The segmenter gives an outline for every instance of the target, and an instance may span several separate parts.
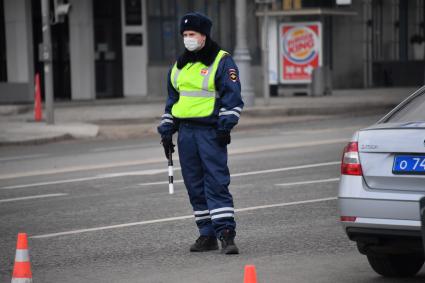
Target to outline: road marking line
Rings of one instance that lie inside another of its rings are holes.
[[[184,215],[186,216],[181,216],[159,219],[144,221],[121,224],[115,225],[92,228],[75,230],[48,234],[31,236],[29,237],[33,239],[50,238],[54,237],[67,235],[78,234],[103,230],[115,229],[128,227],[135,226],[151,224],[168,222],[180,220],[190,219],[194,217],[193,215]],[[337,197],[329,197],[327,198],[313,199],[309,200],[292,202],[267,205],[248,207],[247,208],[235,209],[236,212],[241,212],[269,208],[283,207],[303,204],[307,204],[328,201],[337,199]]]
[[[157,163],[166,162],[165,156],[164,158],[156,158],[146,159],[143,161],[129,161],[112,163],[108,164],[94,165],[79,166],[75,166],[59,169],[51,169],[35,171],[20,173],[0,175],[0,179],[7,179],[27,177],[42,175],[56,174],[61,173],[67,173],[81,171],[95,170],[115,168],[119,167],[136,166]]]
[[[131,176],[154,175],[162,173],[168,172],[168,169],[148,169],[150,170],[133,171],[117,173],[105,174],[97,175],[92,177],[78,178],[45,182],[18,185],[8,186],[0,188],[2,190],[7,190],[23,188],[42,186],[57,184],[61,184],[77,182],[88,181],[100,179],[114,178],[118,177]],[[177,167],[173,170],[180,170],[180,167]]]
[[[330,162],[320,163],[315,164],[301,165],[297,166],[287,167],[272,169],[257,171],[233,174],[230,176],[234,177],[252,175],[260,174],[273,173],[278,172],[295,170],[302,169],[319,167],[340,164],[340,161],[334,161]]]
[[[0,161],[12,161],[26,159],[41,157],[47,156],[47,154],[34,154],[32,155],[24,155],[20,156],[8,157],[0,158]]]
[[[306,147],[322,145],[336,144],[337,143],[346,142],[350,139],[345,138],[343,139],[334,139],[317,141],[307,142],[299,142],[279,144],[267,145],[261,146],[255,145],[255,146],[237,149],[231,149],[229,150],[229,154],[242,154],[259,152],[280,149],[289,149],[302,147]]]
[[[234,177],[253,175],[280,172],[294,170],[302,169],[319,167],[340,164],[340,161],[335,161],[331,162],[321,163],[315,164],[301,165],[299,166],[287,167],[272,169],[258,171],[254,171],[241,173],[232,174],[229,176]],[[145,183],[137,184],[141,186],[155,185],[159,185],[168,184],[168,181],[163,181],[159,182],[155,182]],[[181,183],[184,181],[182,180],[174,180],[174,183]]]
[[[145,186],[156,185],[160,185],[169,184],[169,182],[167,181],[163,182],[165,181],[161,181],[157,182],[143,183],[138,184],[138,186]],[[185,182],[182,180],[173,180],[173,184],[181,183]]]
[[[104,174],[98,175],[99,177],[110,178],[127,176],[131,176],[150,175],[154,175],[166,172],[168,172],[168,169],[149,169],[147,170],[132,171],[126,172],[114,173]],[[179,167],[174,167],[174,171],[175,169],[176,171],[182,169]]]
[[[292,202],[286,203],[282,203],[266,205],[250,207],[247,208],[237,209],[234,211],[239,212],[250,211],[255,210],[268,208],[283,207],[297,205],[301,204],[305,204],[321,202],[333,200],[335,200],[338,198],[336,197],[330,197],[326,198],[314,199],[309,200]]]
[[[10,202],[24,200],[36,199],[54,197],[65,196],[69,195],[65,193],[58,193],[56,194],[52,194],[38,195],[22,197],[5,199],[0,199],[0,203]]]
[[[301,185],[312,184],[321,183],[332,182],[336,182],[340,180],[340,178],[331,178],[329,179],[313,180],[309,181],[295,182],[290,183],[274,184],[277,186],[292,186]]]
[[[54,174],[74,172],[81,171],[96,170],[114,168],[132,166],[136,166],[166,162],[166,158],[152,158],[141,161],[129,161],[106,164],[98,165],[94,165],[78,166],[70,167],[59,169],[50,169],[21,173],[17,173],[0,175],[0,180],[5,179],[28,177],[33,176]],[[293,143],[281,144],[262,146],[255,146],[237,149],[229,148],[229,155],[234,155],[241,154],[252,153],[271,150],[282,149],[287,149],[313,146],[335,144],[348,141],[348,137],[343,139],[335,139],[318,141],[310,142],[297,142]],[[172,158],[176,161],[179,160],[177,156],[176,158]]]
[[[95,148],[90,151],[94,152],[103,152],[119,150],[136,149],[145,148],[141,145],[127,145],[125,146],[119,146],[103,147]]]

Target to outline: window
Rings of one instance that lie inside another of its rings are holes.
[[[6,55],[6,48],[5,27],[5,20],[4,9],[3,0],[0,0],[0,82],[3,81],[7,81],[7,74]]]

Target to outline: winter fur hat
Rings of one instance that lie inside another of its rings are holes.
[[[197,12],[192,12],[194,13],[189,13],[182,17],[180,24],[180,32],[182,35],[184,31],[190,30],[198,32],[207,36],[208,37],[210,37],[210,34],[212,26],[212,21],[206,16],[202,14]]]

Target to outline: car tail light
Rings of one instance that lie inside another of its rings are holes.
[[[340,219],[341,222],[355,222],[357,217],[353,216],[341,216]]]
[[[341,174],[345,175],[349,175],[362,176],[362,168],[360,162],[358,148],[358,143],[356,142],[349,142],[345,148],[344,149],[341,165]]]

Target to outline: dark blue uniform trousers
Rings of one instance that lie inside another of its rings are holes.
[[[230,183],[230,176],[227,164],[227,148],[219,145],[216,138],[216,130],[212,127],[194,125],[182,122],[179,127],[178,142],[178,147],[181,169],[185,185],[188,191],[190,202],[194,210],[195,220],[201,235],[210,236],[220,236],[222,229],[235,229],[233,198],[229,191],[228,187]]]

